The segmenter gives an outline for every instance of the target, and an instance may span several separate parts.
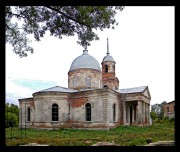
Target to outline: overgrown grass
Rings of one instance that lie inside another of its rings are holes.
[[[15,128],[12,131],[12,139],[6,139],[6,145],[9,146],[16,146],[20,144],[34,143],[43,144],[47,144],[51,146],[89,146],[95,143],[100,142],[113,142],[116,144],[123,146],[137,146],[146,145],[149,139],[151,138],[151,142],[162,141],[175,140],[175,132],[174,123],[166,122],[164,123],[156,123],[151,126],[144,127],[130,126],[121,126],[115,129],[109,130],[111,131],[93,130],[78,130],[74,129],[44,130],[39,130],[27,129],[26,132],[26,138],[25,135],[25,130],[22,130]],[[10,138],[11,137],[11,133],[10,128],[6,129],[6,138]]]

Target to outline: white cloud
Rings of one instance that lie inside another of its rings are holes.
[[[13,82],[14,79],[9,77],[9,79],[10,80],[6,81],[6,92],[11,93],[9,94],[15,93],[15,90],[17,94],[23,94],[21,95],[31,96],[32,92],[31,94],[32,90],[31,89],[18,85]]]
[[[9,78],[8,82],[7,80],[6,83],[6,102],[13,103],[17,105],[19,104],[18,101],[18,99],[23,98],[32,97],[33,90],[29,88],[21,86],[18,85],[14,83],[12,78]]]

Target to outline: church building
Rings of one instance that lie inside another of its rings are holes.
[[[119,89],[119,80],[116,76],[116,62],[109,52],[109,48],[108,39],[107,40],[107,52],[100,65],[98,61],[92,56],[88,52],[85,48],[84,53],[73,60],[68,73],[68,88],[56,86],[39,91],[32,94],[32,97],[28,98],[18,99],[20,108],[19,113],[19,127],[22,128],[53,129],[57,129],[62,127],[67,128],[90,129],[103,129],[107,130],[122,125],[130,125],[145,126],[150,124],[150,102],[151,98],[148,86],[143,86],[123,89]]]

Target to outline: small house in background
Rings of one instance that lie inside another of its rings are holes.
[[[170,119],[174,117],[175,117],[175,101],[172,101],[168,103],[164,103],[163,106],[164,117],[168,117]]]

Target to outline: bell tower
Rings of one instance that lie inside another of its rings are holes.
[[[112,56],[111,56],[109,52],[109,48],[108,37],[107,40],[107,51],[106,55],[107,54],[103,59],[102,64],[101,62],[102,68],[102,86],[104,87],[108,87],[114,90],[118,90],[119,88],[119,81],[115,74],[115,65],[116,63]]]

